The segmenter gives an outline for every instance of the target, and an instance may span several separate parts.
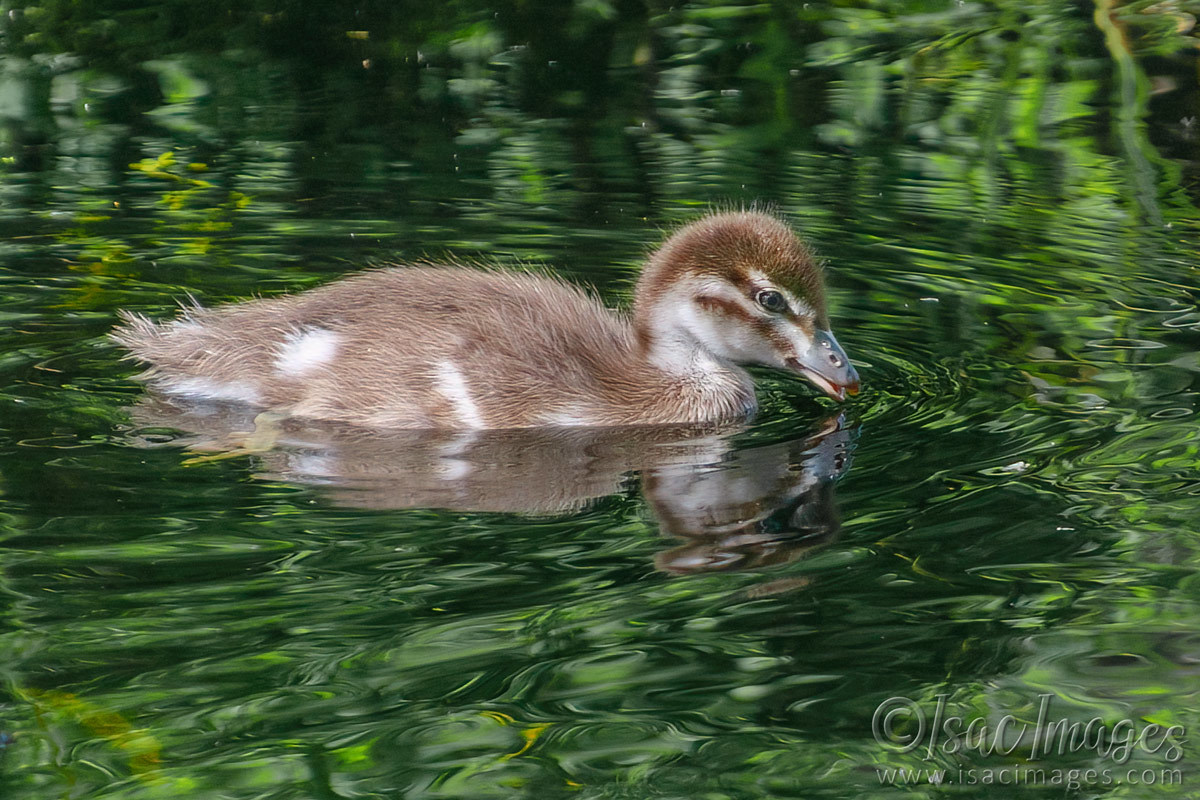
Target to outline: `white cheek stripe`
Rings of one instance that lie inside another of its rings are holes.
[[[274,365],[277,371],[285,375],[300,376],[329,363],[336,353],[340,340],[339,335],[330,330],[315,328],[289,334],[279,349]]]
[[[471,428],[482,428],[486,426],[478,407],[471,396],[464,376],[454,363],[445,360],[438,363],[434,372],[438,384],[434,387],[452,406],[456,415],[464,426]]]

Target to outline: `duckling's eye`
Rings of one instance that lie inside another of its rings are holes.
[[[761,290],[756,294],[755,299],[757,303],[767,311],[775,313],[780,313],[786,311],[788,307],[787,302],[783,295],[779,292],[774,290]]]

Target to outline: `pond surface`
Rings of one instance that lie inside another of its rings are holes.
[[[5,2],[0,66],[0,796],[6,798],[705,798],[917,796],[1045,796],[1193,797],[1200,774],[1200,426],[1197,3],[883,1],[760,4],[592,2],[310,5],[268,2],[145,5]],[[769,204],[802,231],[827,261],[834,329],[863,376],[863,394],[839,407],[787,376],[759,374],[761,411],[749,427],[687,438],[561,432],[451,437],[288,426],[272,451],[227,457],[231,433],[251,425],[245,409],[171,406],[145,393],[106,336],[122,307],[164,317],[189,293],[207,304],[310,287],[368,264],[445,258],[546,266],[622,305],[642,257],[668,229],[711,206]],[[1094,728],[1041,744],[1011,734],[1041,718]]]

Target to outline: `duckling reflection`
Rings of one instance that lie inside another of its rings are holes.
[[[643,494],[654,511],[664,535],[683,540],[687,543],[657,555],[656,564],[660,570],[679,574],[706,571],[729,571],[749,569],[794,561],[833,540],[840,528],[834,484],[850,468],[854,430],[847,428],[839,416],[828,420],[806,438],[766,446],[731,451],[716,467],[663,465],[643,473]]]
[[[745,426],[610,428],[542,428],[459,432],[440,430],[376,430],[290,419],[276,421],[271,447],[257,452],[264,478],[318,486],[336,504],[369,509],[439,508],[462,512],[501,512],[546,516],[578,512],[597,499],[634,489],[640,474],[642,491],[663,535],[686,542],[657,556],[657,568],[674,574],[754,568],[794,560],[835,537],[840,525],[834,500],[834,484],[849,468],[854,432],[839,415],[824,419],[799,438],[757,446],[739,446],[730,438]],[[150,395],[133,409],[133,439],[148,447],[181,444],[202,452],[237,453],[240,431],[256,427],[254,413],[242,407],[192,403]]]

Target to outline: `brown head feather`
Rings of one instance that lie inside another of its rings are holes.
[[[641,329],[648,321],[645,317],[649,310],[648,300],[662,295],[683,274],[718,278],[750,291],[750,276],[757,271],[801,299],[814,311],[818,328],[828,328],[828,322],[820,263],[805,243],[779,218],[757,211],[732,211],[704,217],[679,229],[650,257],[637,284],[634,307],[635,324]]]

